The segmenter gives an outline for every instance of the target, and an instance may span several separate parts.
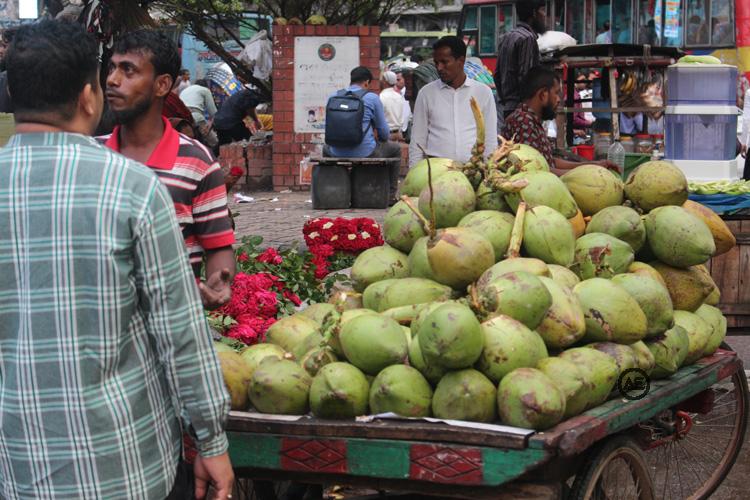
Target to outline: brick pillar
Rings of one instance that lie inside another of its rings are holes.
[[[274,125],[273,148],[273,171],[272,175],[273,189],[279,191],[287,189],[298,190],[309,189],[309,186],[300,184],[300,162],[316,148],[316,139],[321,140],[322,136],[318,134],[298,134],[294,132],[294,58],[295,36],[359,36],[360,54],[360,65],[368,67],[373,73],[375,80],[372,90],[378,91],[380,48],[380,29],[376,26],[309,26],[288,25],[275,27],[275,34],[273,42],[273,103]]]

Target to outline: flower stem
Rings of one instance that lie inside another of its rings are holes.
[[[521,201],[518,207],[514,224],[511,235],[511,238],[507,253],[507,258],[516,258],[520,257],[520,250],[523,239],[524,231],[524,222],[527,205],[525,201]]]

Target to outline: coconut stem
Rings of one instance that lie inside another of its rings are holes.
[[[524,222],[527,205],[525,201],[521,201],[518,207],[513,228],[512,230],[510,243],[506,254],[507,258],[516,258],[520,257],[520,252],[524,231]]]
[[[431,224],[418,209],[418,208],[414,206],[408,196],[404,195],[400,198],[407,206],[417,217],[422,225],[426,233],[428,233],[431,237],[434,237],[434,232],[433,227]]]
[[[435,237],[436,225],[436,215],[434,207],[434,190],[432,181],[431,168],[431,164],[429,156],[426,153],[423,147],[419,144],[416,145],[419,147],[427,162],[428,172],[428,184],[430,196],[429,200],[430,222],[429,229],[426,230],[430,235],[431,240]]]

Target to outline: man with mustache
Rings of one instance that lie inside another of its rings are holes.
[[[171,195],[196,278],[200,276],[202,262],[205,255],[206,281],[198,284],[204,306],[208,308],[220,307],[231,298],[231,283],[236,267],[232,245],[235,240],[228,211],[224,176],[219,165],[203,145],[175,131],[163,114],[164,103],[171,90],[180,69],[180,58],[174,43],[163,34],[152,30],[139,30],[125,35],[115,43],[109,66],[106,84],[106,96],[110,110],[118,124],[111,135],[99,138],[108,147],[150,167],[167,187]]]
[[[546,159],[552,171],[559,175],[584,163],[574,162],[554,157],[552,144],[546,133],[543,121],[555,119],[557,106],[560,100],[560,81],[554,72],[541,66],[536,66],[530,70],[521,85],[520,95],[522,100],[521,104],[506,119],[502,134],[507,139],[512,139],[517,143],[526,144],[538,150]],[[584,164],[596,164],[615,171],[619,172],[618,165],[605,161],[599,162],[588,162]]]
[[[477,138],[477,130],[470,106],[471,97],[475,98],[483,114],[485,122],[485,156],[489,156],[497,147],[496,110],[494,97],[489,86],[467,77],[464,71],[464,65],[466,57],[466,44],[456,36],[445,36],[433,45],[433,59],[440,79],[428,83],[419,91],[415,105],[409,154],[410,167],[426,156],[452,159],[462,162],[468,161]]]

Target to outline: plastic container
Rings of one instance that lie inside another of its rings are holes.
[[[607,155],[607,160],[612,163],[618,165],[622,171],[624,171],[625,161],[625,151],[623,146],[620,141],[615,141],[610,145]]]
[[[594,161],[595,155],[595,147],[592,145],[579,145],[574,148],[576,154],[580,156],[585,159]]]
[[[351,204],[351,184],[349,170],[346,166],[330,165],[321,165],[317,164],[313,166],[311,194],[313,209],[343,209],[350,208]]]
[[[390,182],[389,167],[384,165],[355,165],[352,167],[351,178],[351,200],[352,208],[388,208],[390,188]]]
[[[647,134],[639,134],[635,136],[635,153],[644,154],[651,154],[653,150],[653,143],[651,137]]]
[[[610,133],[606,132],[597,132],[594,137],[595,157],[598,159],[606,158],[609,148],[612,143],[612,138]]]
[[[737,161],[736,159],[725,161],[712,161],[690,160],[673,160],[672,163],[682,170],[688,180],[695,181],[737,180],[740,179]]]
[[[631,154],[636,152],[635,146],[635,142],[633,138],[634,137],[624,136],[622,137],[621,138],[621,143],[626,154],[631,153]]]
[[[667,105],[699,104],[736,105],[736,97],[738,70],[736,66],[727,65],[681,64],[675,64],[667,68]]]
[[[736,135],[738,116],[738,109],[734,106],[668,106],[665,117],[665,158],[672,160],[700,160],[723,161],[736,158]]]

